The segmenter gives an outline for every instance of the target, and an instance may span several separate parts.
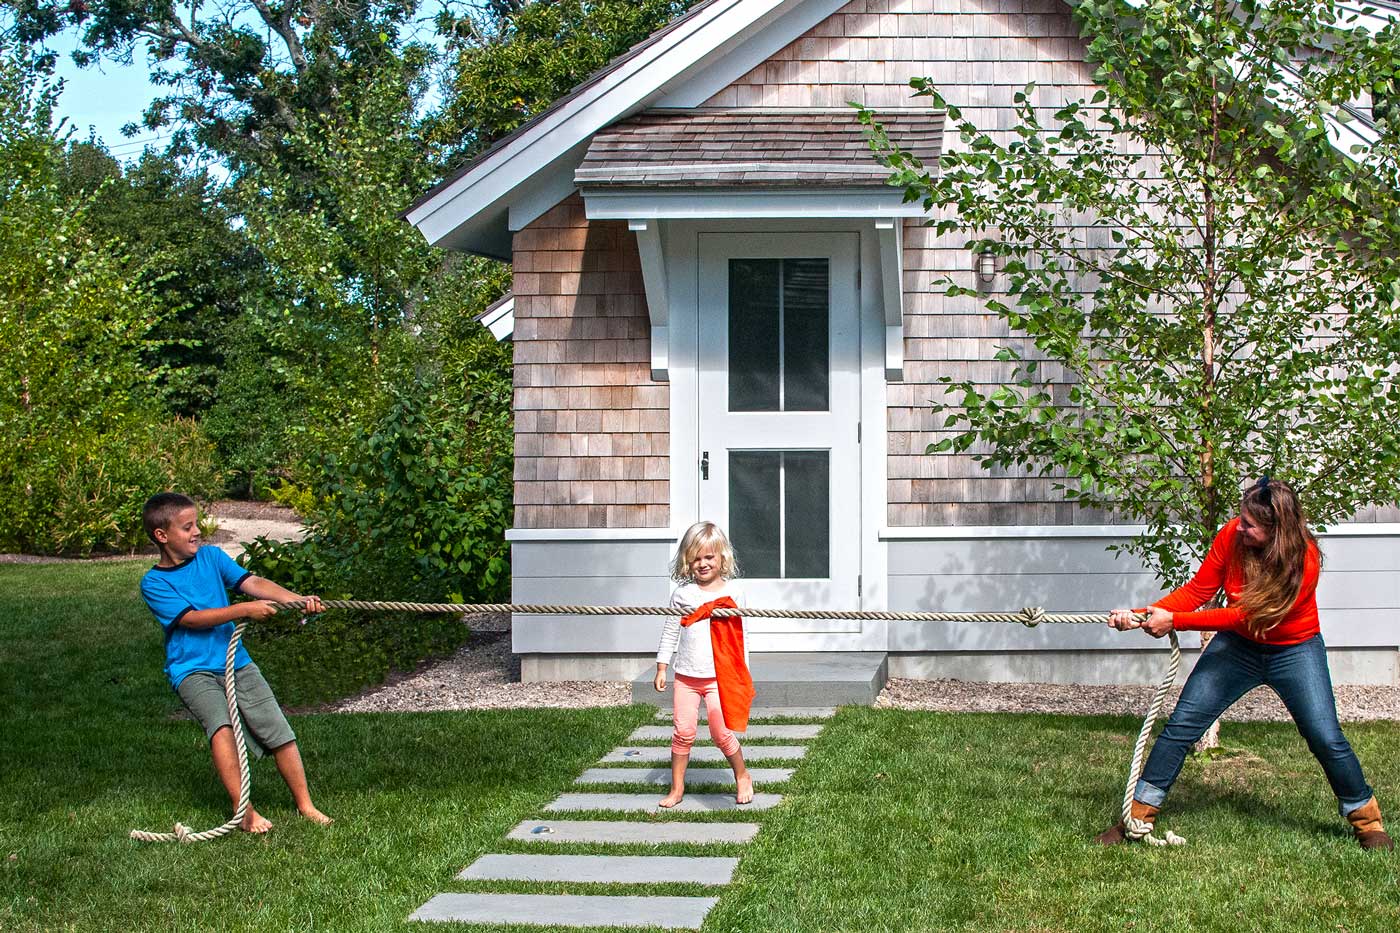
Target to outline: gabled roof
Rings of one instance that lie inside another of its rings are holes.
[[[432,244],[500,258],[509,258],[512,231],[574,191],[574,169],[584,160],[591,139],[602,129],[658,104],[693,107],[851,1],[847,0],[704,0],[599,71],[553,105],[418,199],[404,214]],[[1369,122],[1352,113],[1353,119],[1328,119],[1329,136],[1340,151],[1350,154],[1354,147],[1374,144],[1378,135]],[[1358,25],[1374,30],[1400,16],[1400,1],[1364,2],[1365,11]],[[1286,76],[1286,82],[1296,87],[1296,75]],[[1130,5],[1140,5],[1141,0],[1123,0]]]
[[[856,120],[852,109],[799,109],[697,108],[677,110],[647,110],[596,133],[573,179],[580,188],[615,187],[717,187],[758,184],[770,187],[805,186],[884,187],[890,171],[871,157],[866,128]],[[926,164],[936,163],[941,151],[945,118],[941,110],[907,108],[875,111],[892,140]]]

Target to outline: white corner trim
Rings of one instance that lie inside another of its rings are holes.
[[[903,350],[904,346],[903,313],[902,218],[882,218],[875,221],[875,226],[880,257],[881,292],[885,327],[885,377],[887,381],[903,381]]]
[[[650,339],[651,377],[654,381],[669,381],[669,291],[667,285],[664,254],[660,220],[630,219],[627,227],[636,235],[646,300],[651,327]]]
[[[1027,526],[1010,525],[1006,526],[973,526],[951,527],[922,526],[916,527],[884,527],[879,534],[881,540],[1024,539],[1069,538],[1127,538],[1142,534],[1147,528],[1142,525],[1061,525]],[[1400,537],[1400,523],[1346,523],[1318,533],[1318,537]]]
[[[510,528],[505,533],[505,541],[515,543],[570,542],[609,542],[616,541],[649,542],[653,541],[674,544],[680,540],[683,532],[672,529],[644,528],[606,528],[602,529],[582,528],[548,529],[540,528]]]

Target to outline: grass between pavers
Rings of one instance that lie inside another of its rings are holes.
[[[1236,756],[1209,764],[1189,763],[1162,820],[1191,841],[1187,849],[1094,848],[1087,839],[1113,819],[1137,724],[1128,719],[915,713],[848,708],[829,723],[784,788],[787,800],[775,810],[695,814],[546,813],[542,808],[650,716],[648,708],[296,717],[318,802],[341,821],[324,830],[298,821],[270,762],[255,765],[255,799],[279,827],[268,839],[245,836],[191,846],[141,846],[124,838],[129,827],[164,829],[177,817],[201,829],[224,819],[225,807],[196,726],[168,718],[175,703],[159,673],[159,639],[116,565],[0,569],[0,929],[221,929],[438,930],[403,921],[435,892],[459,891],[720,896],[704,927],[708,931],[947,930],[1400,930],[1400,857],[1360,851],[1350,839],[1315,762],[1289,724],[1227,724],[1224,738]],[[562,885],[455,881],[457,871],[487,852],[740,855],[734,884],[718,889],[695,885]],[[519,820],[531,819],[759,822],[764,828],[750,845],[627,847],[516,842],[503,837]],[[1346,728],[1384,804],[1400,797],[1400,725],[1385,722]],[[461,927],[502,933],[539,927]]]

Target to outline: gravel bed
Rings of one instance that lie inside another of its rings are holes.
[[[899,709],[962,712],[1056,713],[1074,715],[1112,715],[1143,716],[1152,700],[1153,686],[1075,685],[1032,683],[987,683],[941,680],[891,679],[877,700],[876,706]],[[1336,685],[1335,692],[1341,721],[1400,720],[1400,686]],[[1259,688],[1246,695],[1226,713],[1226,721],[1289,721],[1289,715],[1275,694],[1267,688]],[[1164,710],[1171,712],[1179,695],[1179,687],[1170,693]]]
[[[630,705],[631,685],[624,682],[571,682],[521,683],[518,659],[510,653],[509,616],[501,615],[472,621],[472,638],[450,658],[428,663],[412,674],[395,676],[387,683],[329,707],[329,712],[413,712],[454,710],[520,708],[585,708]]]

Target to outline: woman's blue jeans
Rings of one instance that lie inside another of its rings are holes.
[[[1344,817],[1370,800],[1374,792],[1366,782],[1358,760],[1339,725],[1323,638],[1319,635],[1294,646],[1263,645],[1232,633],[1218,632],[1199,659],[1166,726],[1154,745],[1134,794],[1137,800],[1160,808],[1178,776],[1190,749],[1216,719],[1243,695],[1258,686],[1267,685],[1279,695],[1309,747],[1322,766]]]

